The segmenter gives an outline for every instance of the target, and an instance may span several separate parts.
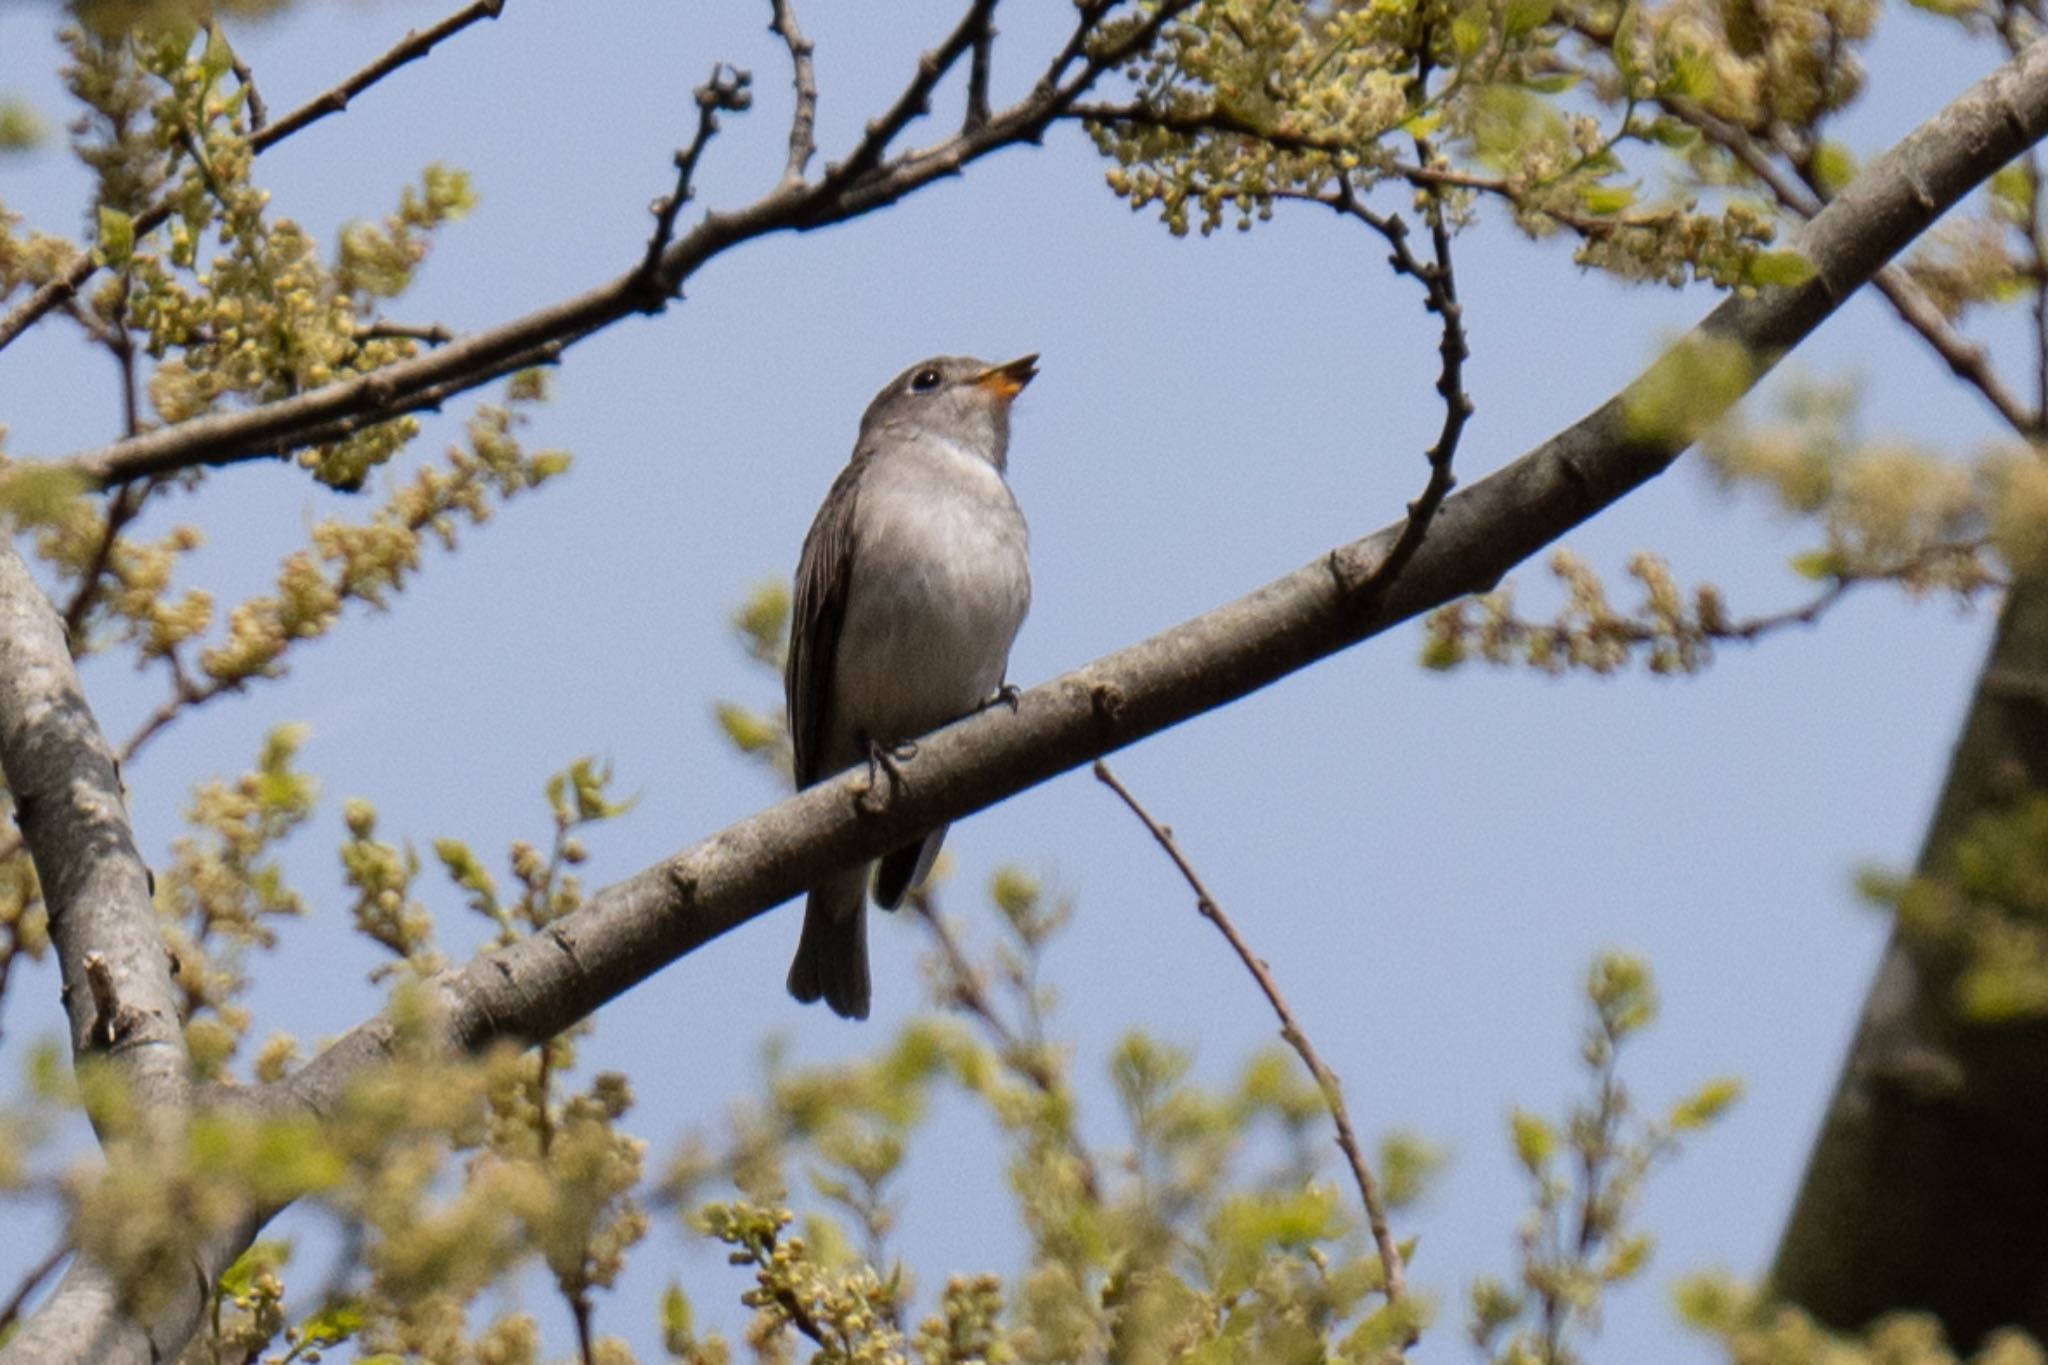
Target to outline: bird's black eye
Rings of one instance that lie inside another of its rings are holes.
[[[937,388],[942,380],[939,372],[936,368],[928,367],[918,371],[911,379],[911,390],[918,392],[928,392]]]

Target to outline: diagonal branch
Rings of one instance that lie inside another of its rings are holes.
[[[1116,794],[1162,848],[1196,896],[1198,912],[1214,924],[1254,980],[1281,1023],[1281,1036],[1302,1061],[1317,1085],[1336,1130],[1336,1142],[1347,1162],[1360,1195],[1382,1270],[1384,1291],[1389,1305],[1404,1299],[1407,1293],[1403,1261],[1389,1227],[1383,1202],[1351,1123],[1337,1075],[1326,1065],[1301,1026],[1266,963],[1253,951],[1185,855],[1171,830],[1159,823],[1103,760],[1095,761],[1093,774]]]
[[[258,130],[250,137],[251,150],[259,153],[317,121],[346,110],[355,97],[400,68],[427,56],[435,46],[481,20],[499,18],[507,0],[474,0],[469,5],[425,29],[411,31],[383,55],[333,87]]]

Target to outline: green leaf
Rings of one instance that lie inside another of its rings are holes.
[[[1756,374],[1756,363],[1742,344],[1730,338],[1703,333],[1688,337],[1666,353],[1622,395],[1624,418],[1630,437],[1682,446],[1694,441],[1746,391]]]
[[[275,1272],[289,1262],[293,1245],[286,1239],[263,1239],[255,1242],[222,1275],[219,1283],[222,1293],[231,1298],[248,1294],[256,1276],[266,1272]]]
[[[1832,552],[1824,550],[1814,550],[1800,553],[1791,557],[1788,564],[1793,572],[1804,578],[1815,581],[1826,581],[1836,577],[1838,569],[1836,557]]]
[[[1708,1082],[1674,1106],[1667,1120],[1668,1127],[1675,1132],[1695,1131],[1714,1121],[1740,1098],[1743,1088],[1742,1082],[1736,1077],[1721,1077]]]
[[[662,1293],[659,1306],[660,1322],[666,1349],[678,1354],[688,1350],[693,1338],[693,1316],[690,1302],[679,1282],[672,1280]]]
[[[1469,59],[1478,54],[1485,45],[1491,26],[1487,8],[1483,3],[1468,6],[1453,19],[1451,31],[1454,50],[1461,62]]]
[[[1840,142],[1828,140],[1823,142],[1815,149],[1811,163],[1812,173],[1823,194],[1831,197],[1849,184],[1857,172],[1856,160],[1852,152]]]
[[[28,150],[40,142],[46,131],[42,121],[28,103],[16,97],[0,97],[0,153]]]
[[[360,1305],[352,1301],[343,1301],[321,1310],[302,1322],[299,1329],[299,1340],[305,1344],[320,1347],[333,1346],[349,1339],[361,1329],[365,1316]]]
[[[234,55],[223,30],[216,25],[209,29],[209,35],[199,63],[201,69],[211,82],[228,73],[233,67]]]
[[[101,258],[108,266],[116,268],[126,264],[132,255],[135,237],[133,220],[128,214],[108,206],[100,206],[97,211],[98,226],[97,251]]]
[[[1400,124],[1401,132],[1411,137],[1427,137],[1434,133],[1443,121],[1445,111],[1440,107],[1412,117]]]
[[[1585,209],[1594,214],[1605,216],[1617,213],[1628,207],[1634,202],[1636,192],[1634,186],[1624,185],[1607,186],[1603,185],[1587,184],[1578,187],[1577,196]]]
[[[1544,1174],[1558,1147],[1558,1136],[1554,1128],[1541,1117],[1517,1108],[1510,1113],[1510,1128],[1517,1159],[1530,1174],[1540,1177]]]
[[[1506,37],[1513,38],[1524,36],[1551,19],[1554,7],[1553,0],[1507,0],[1504,23]]]
[[[1756,285],[1789,287],[1804,283],[1815,274],[1814,266],[1796,250],[1781,249],[1759,253],[1748,262],[1744,273],[1749,282]]]
[[[1660,145],[1678,150],[1688,149],[1700,140],[1701,134],[1698,129],[1672,118],[1657,118],[1649,123],[1649,137]]]

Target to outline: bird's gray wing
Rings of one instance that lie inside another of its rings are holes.
[[[840,473],[805,538],[797,574],[785,682],[796,782],[800,789],[833,774],[820,770],[827,761],[829,711],[833,688],[833,672],[853,567],[855,510],[864,460],[857,455]]]

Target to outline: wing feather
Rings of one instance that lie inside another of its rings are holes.
[[[865,460],[857,456],[840,472],[804,541],[797,575],[785,683],[797,787],[806,787],[831,774],[819,770],[826,761],[828,723],[834,669],[853,566],[855,509]]]

